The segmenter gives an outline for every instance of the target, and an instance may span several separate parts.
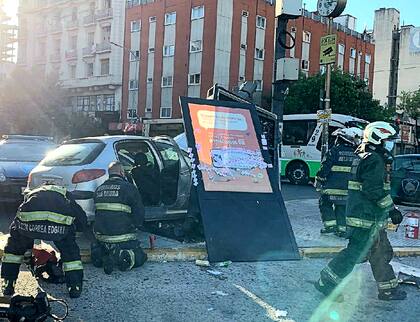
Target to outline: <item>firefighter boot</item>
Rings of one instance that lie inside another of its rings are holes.
[[[120,251],[118,263],[119,269],[122,271],[127,271],[131,269],[134,266],[135,262],[135,255],[133,251],[134,250],[129,250],[125,249]]]
[[[3,283],[3,295],[6,296],[12,296],[14,294],[15,290],[15,285],[16,281],[14,280],[4,280]]]
[[[103,267],[105,274],[110,275],[114,269],[114,262],[112,254],[108,254],[110,255],[105,256],[103,260]]]
[[[81,284],[76,284],[69,286],[68,287],[69,294],[70,298],[79,298],[82,292],[82,284],[80,283]]]
[[[337,227],[335,226],[327,226],[329,227],[325,227],[320,230],[320,233],[323,234],[336,233],[337,231]]]
[[[398,300],[405,300],[407,296],[407,294],[406,292],[401,290],[398,288],[393,288],[395,289],[383,290],[379,290],[378,299],[381,300],[385,301]]]
[[[316,282],[314,284],[315,288],[321,293],[325,295],[326,297],[331,296],[334,290],[334,287],[331,285],[324,284],[321,278]],[[338,303],[342,303],[344,300],[344,296],[341,294],[339,294],[334,296],[333,301],[337,302]]]

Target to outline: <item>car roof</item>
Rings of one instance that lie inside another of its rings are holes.
[[[141,136],[121,135],[115,135],[111,136],[106,136],[88,137],[76,139],[74,139],[64,142],[64,144],[77,143],[79,143],[85,141],[93,141],[91,140],[101,141],[106,144],[112,143],[123,140],[140,140],[138,139],[145,140],[150,140],[150,138],[148,137]]]

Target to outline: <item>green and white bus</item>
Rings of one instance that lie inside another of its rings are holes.
[[[317,114],[294,114],[292,115],[284,115],[282,128],[281,165],[281,175],[289,179],[292,184],[306,184],[315,177],[320,167],[321,160],[322,130],[322,124],[317,122]],[[337,114],[333,114],[329,127],[330,134],[339,128],[351,127],[355,126],[363,129],[368,123],[367,121],[347,115]]]

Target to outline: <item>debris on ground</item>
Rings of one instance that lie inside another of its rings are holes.
[[[227,279],[227,277],[223,275],[223,273],[219,271],[215,270],[208,269],[207,271],[206,269],[206,272],[215,277],[221,280],[223,280]]]
[[[219,267],[227,267],[231,265],[232,263],[232,261],[225,261],[223,262],[215,263],[214,266]]]
[[[276,310],[275,312],[275,316],[276,318],[285,317],[287,316],[288,312],[284,310]]]
[[[228,296],[229,294],[222,291],[213,291],[215,292],[211,292],[211,295]]]
[[[210,267],[210,265],[209,261],[205,260],[196,260],[195,263],[197,266],[206,267]]]
[[[420,289],[420,278],[412,275],[405,274],[400,272],[398,275],[398,280],[400,284],[404,284],[411,285],[415,286]]]

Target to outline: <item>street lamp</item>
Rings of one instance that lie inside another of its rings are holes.
[[[137,88],[137,94],[138,96],[139,82],[138,84],[139,62],[139,57],[136,52],[120,44],[115,43],[111,41],[110,42],[111,44],[122,49],[127,51],[136,59],[135,70],[135,78],[134,80],[136,84]],[[122,105],[120,108],[120,122],[122,118]],[[138,105],[138,97],[137,100],[136,113],[137,115]],[[136,122],[138,118],[136,115]]]

